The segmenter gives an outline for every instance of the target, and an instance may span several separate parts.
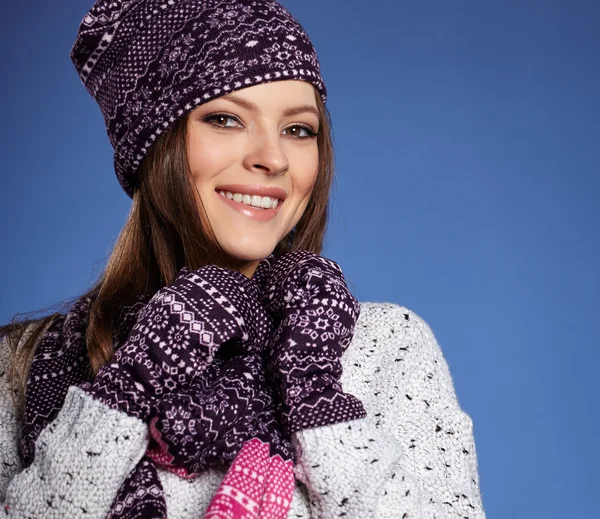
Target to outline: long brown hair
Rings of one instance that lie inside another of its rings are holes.
[[[180,269],[184,266],[194,270],[208,264],[226,265],[228,260],[215,237],[204,208],[190,180],[186,152],[186,137],[187,117],[183,117],[158,139],[141,164],[138,176],[139,184],[134,193],[131,209],[108,260],[106,267],[98,280],[83,296],[93,297],[86,334],[87,348],[92,376],[113,356],[113,335],[122,306],[129,304],[144,292],[152,294],[174,281]],[[319,95],[315,95],[320,116],[320,130],[317,137],[319,153],[319,171],[307,208],[295,228],[277,244],[274,253],[279,254],[303,248],[320,255],[327,226],[329,194],[333,178],[334,161],[330,116]],[[55,312],[40,319],[19,319],[20,314],[15,315],[10,324],[0,327],[0,337],[7,336],[13,354],[9,376],[17,410],[22,411],[24,404],[26,379],[36,346],[44,332],[62,312]]]

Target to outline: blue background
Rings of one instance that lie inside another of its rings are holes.
[[[449,363],[459,401],[474,422],[483,500],[488,518],[597,518],[600,456],[598,449],[598,328],[600,305],[600,179],[600,3],[591,1],[433,1],[429,2],[288,0],[284,2],[307,29],[320,55],[334,124],[338,174],[332,196],[332,214],[324,255],[338,261],[359,301],[391,301],[411,308],[430,324]],[[2,247],[0,278],[0,322],[6,322],[14,313],[42,308],[84,292],[99,274],[130,207],[130,199],[121,191],[112,168],[112,155],[99,110],[79,81],[68,55],[78,27],[91,1],[3,2],[0,8],[1,118],[0,232]]]

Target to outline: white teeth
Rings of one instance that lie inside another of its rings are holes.
[[[279,200],[276,198],[272,198],[267,196],[263,197],[256,195],[252,195],[219,191],[220,195],[233,200],[237,202],[241,202],[247,205],[250,205],[257,208],[266,209],[273,209],[277,207]]]

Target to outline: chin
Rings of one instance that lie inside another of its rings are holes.
[[[240,262],[246,262],[259,261],[270,255],[274,250],[277,244],[278,243],[267,243],[263,241],[258,243],[234,243],[236,244],[219,242],[221,246],[228,256]]]

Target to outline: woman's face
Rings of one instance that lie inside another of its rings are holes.
[[[217,240],[237,270],[251,277],[261,259],[272,253],[277,243],[291,231],[304,213],[317,177],[319,158],[316,135],[320,128],[314,87],[309,83],[295,80],[286,80],[252,86],[215,99],[199,106],[188,117],[186,146],[191,177],[204,206]],[[270,207],[256,210],[249,202]],[[271,209],[276,198],[277,206]],[[261,195],[271,195],[267,200]]]

